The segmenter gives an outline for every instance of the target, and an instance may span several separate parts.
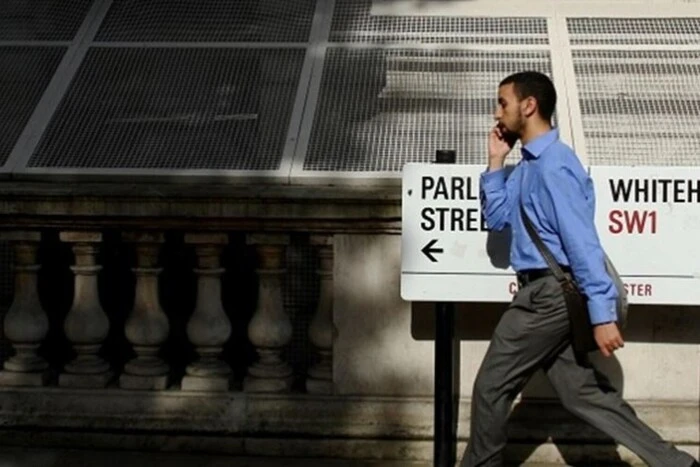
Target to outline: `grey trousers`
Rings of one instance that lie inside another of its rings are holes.
[[[572,413],[600,430],[635,453],[651,467],[688,467],[694,462],[694,458],[661,439],[659,435],[641,421],[604,376],[587,362],[576,362],[569,338],[569,323],[563,295],[556,279],[550,277],[535,281],[520,290],[498,324],[477,376],[473,390],[470,439],[460,467],[503,466],[502,451],[506,444],[506,425],[513,401],[536,370],[542,368],[555,389],[564,407]]]

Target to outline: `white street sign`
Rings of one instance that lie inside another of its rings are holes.
[[[479,196],[479,178],[484,166],[444,164],[408,164],[404,167],[402,183],[402,256],[401,297],[413,301],[508,302],[517,289],[514,272],[509,263],[510,231],[489,232],[482,217]],[[700,167],[592,167],[590,171],[596,190],[596,223],[601,241],[625,282],[630,303],[692,305],[700,302]]]

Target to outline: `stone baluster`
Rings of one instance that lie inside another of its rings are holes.
[[[222,348],[231,336],[231,324],[223,308],[221,297],[221,276],[225,270],[221,267],[220,258],[223,248],[229,242],[226,234],[193,233],[185,235],[185,242],[195,245],[198,267],[194,270],[198,277],[197,297],[195,309],[187,325],[187,334],[198,355],[198,359],[187,367],[182,382],[182,390],[211,391],[227,391],[230,386],[232,375],[231,367],[221,359]]]
[[[168,318],[162,309],[159,300],[158,277],[163,268],[157,268],[160,245],[164,242],[164,235],[160,233],[128,232],[123,237],[126,242],[135,243],[136,257],[136,267],[132,269],[136,277],[135,297],[133,309],[125,324],[125,337],[132,344],[136,357],[126,364],[119,380],[120,387],[130,389],[162,390],[167,388],[169,367],[158,355],[161,347],[169,335],[169,325]]]
[[[103,267],[97,264],[98,245],[102,240],[102,234],[98,232],[77,232],[65,231],[60,233],[61,241],[73,244],[72,248],[75,256],[75,265],[70,268],[74,273],[74,294],[72,306],[64,320],[64,333],[71,343],[77,355],[73,361],[65,365],[64,372],[59,375],[59,386],[86,388],[94,388],[105,387],[114,376],[109,364],[98,355],[102,345],[109,332],[109,320],[100,303],[98,291],[98,273]]]
[[[248,236],[247,243],[256,246],[259,258],[259,287],[257,308],[248,326],[248,335],[260,359],[250,367],[244,382],[244,390],[251,392],[285,392],[291,389],[293,374],[291,366],[281,358],[284,347],[290,343],[292,336],[292,327],[290,319],[284,309],[281,279],[284,273],[286,247],[289,243],[289,237],[285,235],[276,235],[259,234]]]
[[[41,236],[39,232],[13,231],[0,233],[0,240],[11,242],[15,253],[15,291],[12,303],[4,319],[4,333],[16,353],[4,363],[4,369],[0,374],[0,385],[9,386],[45,386],[49,378],[48,363],[37,352],[48,332],[49,326],[48,318],[39,301],[37,285],[37,273],[41,266],[37,264],[37,252]]]
[[[305,387],[309,393],[322,394],[331,394],[333,390],[333,343],[337,332],[333,320],[333,236],[327,235],[315,235],[310,237],[310,244],[318,247],[319,265],[317,272],[320,278],[320,290],[317,308],[309,327],[309,337],[312,344],[316,347],[319,358],[318,362],[309,369]]]

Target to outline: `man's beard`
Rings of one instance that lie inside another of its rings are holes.
[[[526,119],[522,113],[520,113],[515,125],[516,127],[509,131],[513,134],[514,138],[520,139],[520,136],[521,137],[526,124]]]
[[[521,114],[513,126],[516,128],[509,128],[504,125],[502,125],[501,129],[504,140],[512,147],[520,138],[525,121]]]

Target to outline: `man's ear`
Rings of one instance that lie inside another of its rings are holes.
[[[535,97],[528,97],[522,100],[522,107],[523,114],[527,117],[534,115],[537,111],[538,106]]]

